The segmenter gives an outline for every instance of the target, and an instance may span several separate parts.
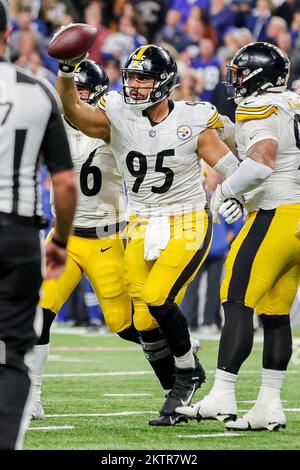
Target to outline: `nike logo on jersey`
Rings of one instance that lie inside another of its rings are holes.
[[[113,247],[111,246],[107,248],[104,249],[102,247],[101,250],[102,253],[110,249],[111,248]]]

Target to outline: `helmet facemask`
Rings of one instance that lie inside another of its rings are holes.
[[[76,86],[78,91],[81,92],[87,91],[87,95],[86,97],[82,94],[80,92],[80,97],[81,101],[83,101],[93,106],[97,104],[101,96],[108,92],[108,87],[107,85],[101,86],[103,85],[92,86],[92,87],[87,84],[81,84],[77,82],[76,81]]]
[[[154,104],[151,99],[151,95],[152,91],[156,89],[159,84],[155,76],[145,73],[142,71],[131,69],[123,69],[122,74],[123,90],[125,103],[144,109]],[[140,90],[148,90],[148,94],[145,98],[141,98],[132,96],[132,91],[136,90],[137,96]],[[141,78],[138,87],[137,85],[133,86],[129,84],[130,80],[134,78],[135,75]],[[143,85],[143,80],[152,81],[152,86],[147,86]]]
[[[227,72],[224,84],[226,88],[228,99],[233,98],[237,104],[249,96],[254,97],[267,91],[272,92],[280,92],[285,91],[289,73],[289,60],[281,50],[275,46],[267,43],[252,43],[242,48],[235,56],[229,65],[227,65]]]
[[[143,110],[161,101],[167,97],[175,87],[175,86],[170,90],[166,91],[165,88],[173,74],[174,73],[168,74],[165,72],[157,76],[141,71],[134,69],[123,69],[122,74],[123,87],[124,99],[126,103],[134,106],[138,108]],[[130,86],[128,82],[132,75],[139,75],[153,80],[153,85],[150,87],[143,87],[142,81],[140,86]],[[148,89],[149,91],[148,95],[143,99],[134,98],[129,94],[132,89],[140,90],[144,89]]]
[[[227,98],[230,99],[234,99],[237,104],[238,104],[244,99],[248,96],[256,96],[260,93],[268,89],[274,85],[270,82],[264,83],[263,79],[260,80],[259,74],[264,70],[260,67],[252,71],[248,67],[240,68],[234,64],[230,64],[225,67],[227,67],[227,72],[224,84],[226,88]],[[255,89],[253,89],[250,82],[247,82],[252,79],[253,85],[255,84]]]

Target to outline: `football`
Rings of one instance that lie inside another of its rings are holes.
[[[98,30],[97,28],[83,23],[74,23],[76,24],[71,24],[59,31],[52,39],[48,47],[48,54],[52,57],[62,60],[75,58],[87,52],[93,44],[97,36]]]

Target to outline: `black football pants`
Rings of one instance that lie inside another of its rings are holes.
[[[39,290],[42,282],[41,265],[41,253],[39,233],[38,228],[31,226],[24,226],[17,222],[7,223],[0,218],[0,450],[9,450],[20,448],[22,444],[24,431],[26,430],[25,407],[29,394],[31,384],[27,367],[24,362],[24,356],[34,345],[37,339],[34,328],[34,323],[39,296]]]

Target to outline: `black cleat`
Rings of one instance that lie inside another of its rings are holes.
[[[189,419],[185,416],[181,415],[177,413],[173,413],[172,415],[168,416],[161,415],[156,418],[149,420],[149,425],[152,426],[174,426],[181,423],[182,422],[187,423]]]
[[[197,389],[201,387],[202,383],[204,383],[206,378],[204,369],[202,367],[197,357],[195,356],[196,363],[196,367],[193,369],[179,369],[175,367],[175,380],[174,385],[167,398],[161,410],[160,414],[164,416],[171,416],[175,411],[176,407],[189,405]]]

